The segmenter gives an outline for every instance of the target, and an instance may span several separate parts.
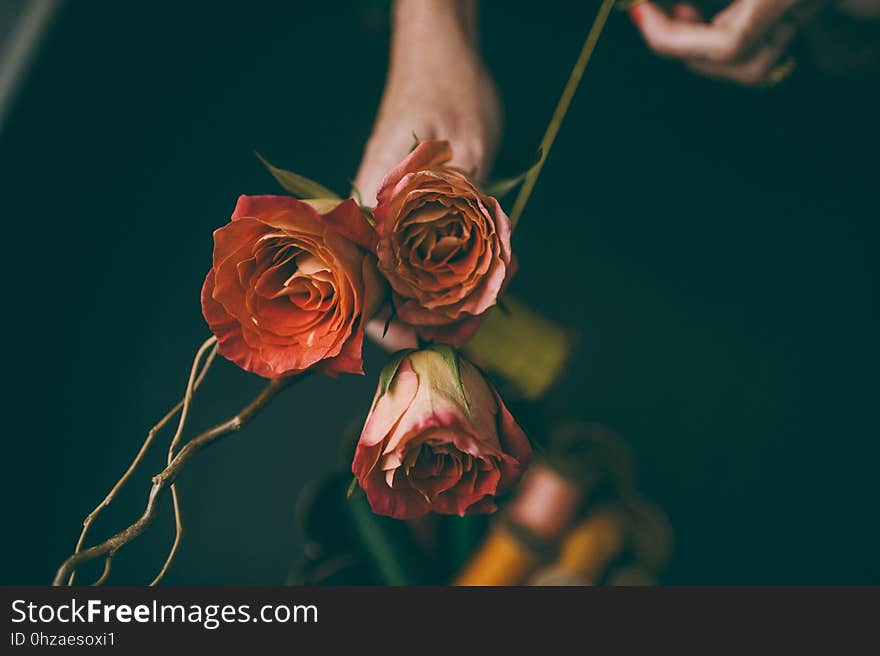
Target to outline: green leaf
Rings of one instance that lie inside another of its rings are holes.
[[[415,131],[412,131],[413,142],[410,148],[409,152],[411,153],[418,147],[421,142]]]
[[[314,208],[319,214],[325,214],[331,211],[343,201],[331,198],[308,198],[301,201]]]
[[[363,201],[362,196],[360,190],[358,186],[355,182],[350,180],[352,194],[355,198],[359,207],[363,208]]]
[[[471,415],[471,408],[464,389],[460,370],[459,355],[455,349],[450,346],[443,344],[433,344],[425,350],[431,350],[441,355],[444,359],[452,372],[457,384],[458,389],[464,401],[469,418]]]
[[[413,349],[404,349],[391,355],[385,366],[380,373],[379,382],[379,394],[377,400],[383,396],[387,391],[390,384],[400,367],[404,359],[413,352]]]
[[[275,167],[264,158],[260,153],[256,152],[258,158],[284,189],[296,197],[304,199],[315,199],[319,198],[334,199],[341,199],[337,194],[316,182],[298,174]]]
[[[372,212],[369,207],[360,206],[360,210],[365,219],[371,227],[376,228],[377,222]]]
[[[396,307],[394,303],[393,296],[389,300],[390,310],[389,314],[384,324],[382,335],[383,340],[385,338],[392,323],[397,314]]]
[[[543,157],[541,149],[539,149],[536,160],[527,170],[516,176],[509,178],[486,182],[483,186],[483,190],[486,195],[501,198],[508,194],[522,182],[523,182],[528,175],[540,165]]]
[[[358,488],[358,481],[354,475],[346,491],[346,499],[351,499],[351,498]]]

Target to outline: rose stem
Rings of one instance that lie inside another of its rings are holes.
[[[556,136],[603,29],[608,16],[616,0],[603,0],[592,26],[586,38],[579,56],[573,68],[542,139],[540,147],[540,158],[536,166],[529,171],[517,196],[510,216],[511,228],[515,229],[552,146]]]

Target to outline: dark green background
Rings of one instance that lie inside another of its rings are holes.
[[[744,90],[700,79],[648,54],[625,15],[613,15],[515,239],[522,267],[512,290],[551,316],[581,329],[584,344],[557,399],[562,415],[610,423],[637,451],[643,489],[669,512],[678,546],[665,580],[674,583],[880,583],[878,353],[877,278],[878,105],[875,80],[856,84],[822,80],[804,64],[792,81],[772,91]],[[210,259],[211,231],[226,221],[239,194],[278,191],[251,151],[344,191],[353,174],[381,92],[387,54],[387,21],[382,3],[127,3],[69,2],[59,17],[0,140],[4,288],[3,550],[2,583],[46,583],[73,545],[82,518],[117,478],[150,426],[182,391],[191,356],[207,334],[197,296]],[[312,379],[270,406],[247,430],[205,453],[179,483],[188,532],[169,583],[281,584],[300,547],[292,507],[304,482],[334,465],[341,434],[367,410],[383,356],[370,346],[366,378]],[[529,161],[591,20],[594,4],[484,2],[483,46],[504,98],[507,120],[498,173],[512,173]],[[222,361],[206,383],[190,425],[207,426],[253,395],[261,381]],[[148,582],[171,540],[169,516],[117,559],[113,582]],[[150,474],[161,468],[160,449],[94,535],[124,526],[142,508]]]

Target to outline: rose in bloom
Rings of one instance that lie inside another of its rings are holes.
[[[397,315],[402,321],[415,327],[422,338],[459,346],[474,333],[484,312],[496,303],[499,294],[513,273],[510,242],[511,228],[509,219],[496,199],[482,194],[464,172],[445,165],[453,155],[447,141],[426,141],[419,144],[408,157],[385,177],[378,190],[375,214],[379,236],[377,251],[379,266],[393,289],[393,301]]]
[[[460,515],[493,512],[496,508],[494,498],[509,489],[520,477],[531,456],[530,442],[508,411],[497,392],[473,365],[457,357],[449,347],[432,347],[407,354],[397,366],[393,359],[386,370],[356,449],[352,469],[374,512],[402,519],[418,517],[429,512]]]
[[[202,308],[205,319],[218,339],[218,352],[244,369],[269,379],[298,373],[315,366],[327,373],[362,373],[363,326],[382,303],[385,287],[375,267],[374,249],[376,236],[353,200],[304,202],[285,196],[240,196],[230,222],[214,232],[213,265],[202,288]]]

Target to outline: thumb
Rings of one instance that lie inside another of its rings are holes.
[[[370,137],[365,148],[364,154],[355,179],[355,184],[360,194],[364,205],[372,207],[376,205],[376,194],[384,176],[402,160],[406,157],[412,144],[412,136],[401,131],[395,131],[390,134],[377,133]]]
[[[488,172],[489,166],[487,149],[484,143],[479,139],[463,137],[449,139],[453,154],[453,157],[449,164],[466,172],[475,180],[482,181]]]

